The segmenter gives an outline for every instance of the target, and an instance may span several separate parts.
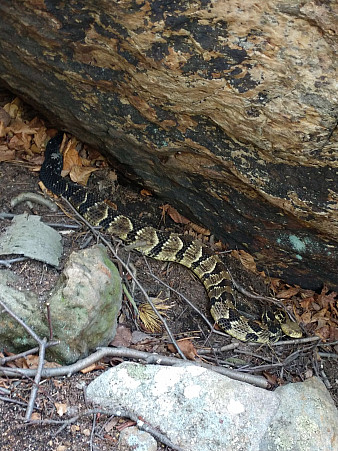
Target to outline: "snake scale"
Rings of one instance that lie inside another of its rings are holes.
[[[192,270],[203,284],[210,299],[210,311],[214,320],[224,332],[240,340],[264,343],[277,341],[285,333],[292,336],[299,336],[298,332],[294,333],[285,326],[289,321],[286,314],[281,311],[274,317],[270,313],[263,322],[248,319],[242,316],[235,307],[235,300],[230,275],[221,259],[207,248],[198,240],[184,238],[175,233],[159,231],[151,226],[145,225],[118,213],[105,202],[78,184],[68,181],[61,176],[63,164],[63,158],[60,152],[60,148],[63,138],[63,133],[59,132],[55,137],[50,139],[45,149],[45,159],[40,171],[40,179],[48,190],[67,199],[90,224],[100,227],[142,253],[157,260],[176,262]]]

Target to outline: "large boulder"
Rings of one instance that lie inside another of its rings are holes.
[[[153,0],[145,2],[125,1],[121,2],[89,1],[47,2],[3,0],[0,5],[0,80],[42,111],[57,124],[103,151],[125,172],[177,206],[192,219],[205,225],[232,247],[241,247],[253,254],[261,268],[268,268],[269,273],[314,289],[324,283],[338,287],[338,273],[330,270],[337,260],[337,159],[336,96],[337,62],[336,18],[332,2],[281,2],[277,0],[262,2],[230,0],[226,2],[210,0],[196,2]]]

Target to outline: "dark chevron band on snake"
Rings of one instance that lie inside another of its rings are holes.
[[[83,187],[61,177],[63,160],[60,149],[63,138],[63,133],[59,132],[54,138],[50,139],[46,147],[45,159],[40,172],[40,179],[48,190],[67,199],[90,224],[100,227],[142,253],[157,260],[177,262],[193,271],[203,284],[210,299],[210,311],[213,318],[223,331],[240,340],[264,343],[276,341],[282,336],[283,331],[293,336],[287,329],[282,331],[284,321],[288,322],[286,315],[281,310],[276,318],[271,318],[264,323],[248,319],[242,316],[234,306],[235,300],[230,276],[225,266],[218,256],[214,254],[199,241],[186,238],[174,233],[158,231],[153,227],[141,224],[126,216],[120,214],[103,201]]]

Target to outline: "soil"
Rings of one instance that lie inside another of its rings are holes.
[[[92,416],[82,417],[73,424],[58,432],[59,425],[25,425],[23,418],[25,414],[25,406],[17,405],[15,401],[28,402],[33,381],[22,378],[14,379],[0,378],[0,386],[9,391],[0,394],[0,450],[86,450],[90,449],[111,450],[116,449],[120,428],[129,425],[129,420],[121,418],[113,421],[105,415],[98,416],[94,425]],[[211,352],[202,356],[209,361],[235,368],[247,365],[260,375],[258,366],[281,360],[300,347],[285,345],[271,350],[267,347],[253,348],[243,342],[237,350],[213,353],[212,351],[232,342],[232,338],[215,335],[209,336],[209,329],[198,314],[191,309],[181,298],[152,277],[143,257],[138,254],[121,250],[121,256],[133,263],[138,278],[150,296],[160,296],[175,305],[168,313],[168,323],[176,338],[194,336],[193,343],[198,352],[207,349]],[[117,364],[116,359],[102,362],[101,368],[86,374],[77,374],[70,377],[48,379],[42,382],[39,388],[36,411],[41,419],[64,420],[86,410],[84,387],[107,367]],[[79,231],[63,234],[64,254],[59,268],[54,268],[33,260],[13,263],[10,269],[20,276],[20,285],[16,288],[33,290],[43,301],[47,298],[71,252],[80,248],[88,237],[85,227]],[[337,365],[328,359],[318,361],[315,346],[309,352],[308,348],[300,353],[299,357],[283,368],[266,370],[266,377],[277,384],[301,381],[313,375],[326,376],[331,394],[337,405],[338,399],[337,387],[338,377]],[[123,186],[115,181],[108,189],[121,210],[128,215],[145,218],[158,227],[185,233],[183,226],[176,224],[168,218],[164,225],[161,215],[161,201],[150,196],[141,196],[138,187]],[[175,264],[165,265],[161,262],[148,260],[152,272],[171,287],[184,295],[212,321],[208,309],[208,300],[203,287],[187,269]],[[23,192],[39,192],[37,173],[31,171],[29,165],[14,163],[0,163],[1,196],[0,201],[0,212],[11,212],[10,200]],[[264,280],[244,269],[240,263],[225,253],[224,258],[234,278],[247,290],[267,295],[268,290]],[[68,218],[61,209],[55,214],[39,204],[30,209],[24,204],[20,204],[12,212],[16,214],[24,212],[41,215],[44,222],[53,223],[75,224],[72,212]],[[168,340],[165,333],[149,334],[149,339],[142,349],[169,353],[166,346]],[[141,327],[134,319],[130,305],[125,300],[119,321],[133,331]],[[93,176],[93,186],[101,185],[99,181],[106,178],[103,170]],[[10,224],[10,219],[0,220],[0,235]],[[142,296],[137,289],[134,293],[135,301],[142,302]],[[67,411],[61,416],[57,406],[67,405]],[[171,449],[159,444],[157,449]]]

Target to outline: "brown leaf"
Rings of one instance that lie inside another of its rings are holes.
[[[9,114],[8,114],[4,108],[0,107],[0,122],[4,125],[2,126],[7,127],[10,122],[11,118]]]
[[[243,250],[234,250],[230,253],[236,258],[239,259],[245,268],[255,273],[257,272],[257,269],[255,261],[253,257],[248,253]]]
[[[144,196],[152,196],[152,194],[149,190],[145,189],[142,189],[140,192],[141,195]]]
[[[170,204],[166,204],[162,206],[161,205],[162,214],[163,218],[167,213],[170,217],[175,223],[188,224],[190,223],[190,220],[179,214],[177,210],[169,205]]]
[[[87,184],[89,177],[91,173],[98,170],[98,168],[92,168],[76,166],[73,166],[69,174],[70,177],[72,181],[80,184],[85,186]]]
[[[309,324],[311,321],[311,313],[309,312],[305,312],[301,315],[300,319],[301,317],[301,322],[303,322],[305,324]]]
[[[30,420],[41,420],[41,414],[37,412],[33,412],[30,418]]]
[[[277,293],[276,297],[279,299],[289,299],[293,296],[299,293],[300,289],[299,287],[291,287]]]
[[[55,402],[54,404],[58,415],[61,417],[66,413],[68,409],[68,405],[65,403],[61,403]]]
[[[178,340],[177,343],[180,349],[183,353],[187,359],[191,360],[195,360],[195,359],[198,354],[196,349],[190,340],[190,339],[186,338],[184,339]],[[168,348],[170,352],[177,352],[175,347],[172,343],[168,344]]]
[[[299,302],[299,303],[304,310],[310,310],[311,307],[313,302],[314,302],[314,298],[311,296],[312,297],[308,297]]]
[[[82,166],[82,160],[77,151],[76,148],[71,146],[71,140],[67,145],[65,150],[63,154],[63,168],[62,175],[68,175],[71,170],[74,166]]]
[[[10,161],[15,159],[15,150],[9,150],[7,146],[8,145],[1,145],[0,148],[0,162],[5,161]]]
[[[210,236],[211,234],[210,230],[208,230],[208,229],[191,222],[189,223],[189,227],[193,229],[196,232],[201,235],[206,236]]]
[[[263,371],[263,375],[272,386],[277,385],[278,381],[278,377],[277,376],[270,373],[271,372]]]
[[[113,340],[110,344],[110,346],[121,347],[121,346],[125,347],[129,347],[131,343],[132,339],[132,334],[130,328],[122,324],[121,324],[117,326],[116,334]]]

